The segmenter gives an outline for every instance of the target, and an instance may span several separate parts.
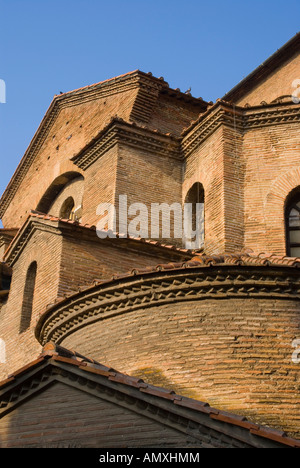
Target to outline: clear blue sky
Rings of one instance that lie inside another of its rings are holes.
[[[244,0],[215,1],[189,0],[110,0],[0,0],[0,79],[5,80],[7,93],[5,104],[0,104],[0,194],[2,194],[32,138],[54,95],[94,83],[137,69],[146,72],[150,71],[156,76],[163,76],[170,86],[184,91],[190,87],[194,96],[214,101],[226,93],[299,31],[300,0]]]

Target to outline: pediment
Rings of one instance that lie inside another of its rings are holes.
[[[150,74],[135,70],[124,75],[82,88],[55,96],[52,101],[29,146],[0,200],[0,218],[2,218],[19,189],[37,180],[43,194],[53,181],[53,175],[63,164],[68,172],[79,168],[71,161],[109,125],[112,119],[117,118],[129,123],[137,123],[149,126],[153,130],[159,131],[160,121],[166,119],[163,114],[167,111],[161,109],[157,104],[159,100],[168,101],[167,110],[173,101],[185,108],[185,116],[181,124],[177,118],[179,135],[186,123],[192,120],[208,107],[206,102],[176,90],[172,90],[164,79],[154,77]],[[168,132],[168,126],[174,127],[173,121],[164,125],[162,132]],[[38,199],[31,203],[30,209],[36,209]],[[156,116],[153,120],[152,114]]]
[[[246,418],[217,410],[202,402],[183,397],[170,390],[150,385],[140,379],[129,376],[85,357],[49,342],[37,360],[13,374],[0,384],[0,424],[6,428],[5,436],[8,441],[13,440],[15,445],[22,442],[32,444],[36,447],[42,446],[48,442],[47,434],[51,434],[50,441],[57,444],[73,441],[81,446],[114,447],[138,447],[148,446],[175,447],[254,447],[258,448],[271,447],[300,447],[300,442],[288,437],[282,432],[274,429],[266,428],[250,422]],[[26,432],[26,441],[21,435]],[[7,442],[1,441],[3,447]],[[28,422],[34,419],[34,424]]]

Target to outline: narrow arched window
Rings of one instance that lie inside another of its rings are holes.
[[[289,200],[286,206],[285,215],[286,229],[286,233],[287,255],[293,257],[300,257],[300,193],[298,192]]]
[[[24,290],[23,297],[21,317],[20,328],[20,333],[21,333],[28,329],[30,325],[32,314],[34,294],[35,288],[37,268],[37,263],[33,262],[29,267],[27,272]]]
[[[184,222],[185,240],[186,248],[198,249],[202,247],[204,243],[204,203],[205,199],[204,188],[201,183],[197,182],[190,189],[187,194],[185,199],[184,210]]]
[[[60,212],[60,218],[67,219],[74,219],[74,211],[75,205],[74,200],[72,197],[68,197],[63,203]]]

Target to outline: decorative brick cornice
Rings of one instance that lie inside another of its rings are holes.
[[[186,157],[194,151],[197,147],[220,127],[225,125],[242,130],[243,126],[242,113],[236,109],[234,113],[232,107],[225,103],[218,103],[213,106],[204,114],[200,118],[198,123],[185,131],[181,144],[184,157]]]
[[[283,103],[281,108],[278,104],[274,106],[270,105],[266,105],[258,108],[251,108],[245,111],[244,116],[244,129],[246,130],[255,128],[275,125],[282,124],[287,124],[296,122],[300,123],[300,106],[295,104],[289,104]]]
[[[119,93],[128,91],[133,89],[137,89],[137,95],[131,111],[130,119],[146,123],[149,119],[150,115],[160,92],[173,94],[179,99],[186,101],[196,106],[200,111],[206,108],[206,103],[198,99],[175,90],[170,90],[168,83],[161,78],[154,77],[149,73],[145,73],[138,70],[125,74],[108,80],[54,96],[52,101],[32,140],[0,200],[0,218],[2,218],[14,196],[45,141],[53,125],[62,109]]]
[[[296,123],[300,123],[300,106],[293,103],[287,103],[261,104],[263,105],[248,108],[238,107],[223,101],[219,100],[203,114],[187,129],[182,133],[182,152],[185,158],[191,154],[195,149],[221,126],[226,126],[242,133],[252,129],[269,126]]]
[[[12,240],[13,238],[16,234],[18,230],[13,230],[5,231],[0,229],[0,248],[1,246],[9,244]]]
[[[299,271],[300,261],[293,259],[282,261],[274,258],[272,263],[269,259],[246,256],[242,257],[232,256],[221,258],[212,258],[201,261],[201,255],[198,260],[189,261],[179,264],[158,265],[155,269],[147,269],[143,271],[133,271],[131,275],[121,275],[110,281],[102,281],[89,288],[85,288],[76,294],[66,298],[51,306],[40,318],[36,327],[36,336],[39,342],[44,345],[49,340],[59,343],[68,335],[85,326],[98,321],[139,309],[168,304],[209,299],[250,298],[283,299],[300,300],[300,280]]]
[[[86,357],[78,353],[49,342],[44,347],[39,357],[22,368],[9,375],[7,379],[0,383],[0,418],[11,412],[18,406],[44,391],[51,385],[58,382],[75,388],[93,397],[113,403],[148,418],[152,419],[195,438],[201,441],[203,436],[203,428],[205,428],[205,446],[207,446],[207,434],[211,433],[214,440],[218,440],[217,435],[227,434],[225,445],[232,446],[232,441],[241,441],[245,447],[300,447],[300,441],[291,437],[284,431],[254,423],[243,416],[212,407],[209,403],[197,400],[178,394],[172,389],[155,386],[138,377],[131,376]],[[40,439],[41,445],[44,440]],[[191,423],[193,429],[191,433]]]
[[[62,234],[59,228],[55,226],[46,223],[42,223],[38,221],[33,219],[28,219],[25,223],[23,227],[19,232],[17,236],[12,241],[4,255],[5,261],[11,268],[22,253],[28,242],[36,230],[40,230],[54,234],[58,235]]]
[[[178,159],[181,159],[180,140],[174,136],[163,134],[135,124],[126,122],[121,119],[114,118],[102,132],[77,155],[71,159],[79,168],[85,170],[99,158],[117,144],[121,144],[154,153]]]
[[[0,200],[0,219],[3,216],[29,169],[35,159],[50,131],[60,111],[60,104],[54,99],[51,104],[36,133],[24,155],[15,172]]]
[[[153,255],[162,254],[173,261],[189,259],[198,251],[183,248],[170,244],[165,244],[155,240],[133,237],[129,235],[125,236],[115,231],[113,238],[108,237],[104,239],[100,239],[97,235],[97,227],[94,225],[82,224],[75,220],[64,219],[32,211],[22,227],[10,244],[4,255],[5,262],[11,266],[15,263],[25,248],[29,240],[37,230],[47,232],[56,235],[79,235],[79,231],[81,237],[91,241],[104,242],[121,245],[118,240],[127,240],[126,249],[137,249],[144,252],[152,252]]]

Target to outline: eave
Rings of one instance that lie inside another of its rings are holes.
[[[181,148],[183,157],[186,158],[195,150],[211,135],[220,127],[224,125],[242,133],[255,128],[268,127],[275,125],[298,123],[300,122],[300,104],[294,104],[291,99],[290,102],[282,102],[262,103],[261,105],[241,107],[219,99],[214,105],[210,106],[206,112],[199,116],[199,118],[190,125],[182,134]]]
[[[235,102],[245,95],[252,89],[264,80],[276,69],[296,54],[300,49],[300,32],[299,32],[266,60],[228,92],[223,96],[223,100],[231,102]]]
[[[141,149],[152,153],[170,157],[177,159],[181,159],[180,139],[170,134],[166,134],[150,129],[146,126],[125,122],[124,120],[114,117],[111,121],[104,129],[77,154],[70,159],[81,169],[85,170],[106,152],[117,144],[123,144],[127,146]]]
[[[11,179],[0,200],[0,219],[2,218],[41,148],[60,112],[64,108],[78,105],[78,104],[102,97],[105,97],[131,89],[139,89],[136,99],[131,110],[130,120],[135,122],[135,120],[147,123],[156,100],[160,94],[165,94],[175,99],[183,101],[192,105],[201,113],[206,109],[207,103],[200,98],[198,99],[188,94],[183,93],[179,90],[174,90],[170,89],[168,83],[162,78],[153,77],[151,73],[144,73],[139,70],[135,70],[126,74],[91,85],[58,95],[55,95],[24,155]]]

